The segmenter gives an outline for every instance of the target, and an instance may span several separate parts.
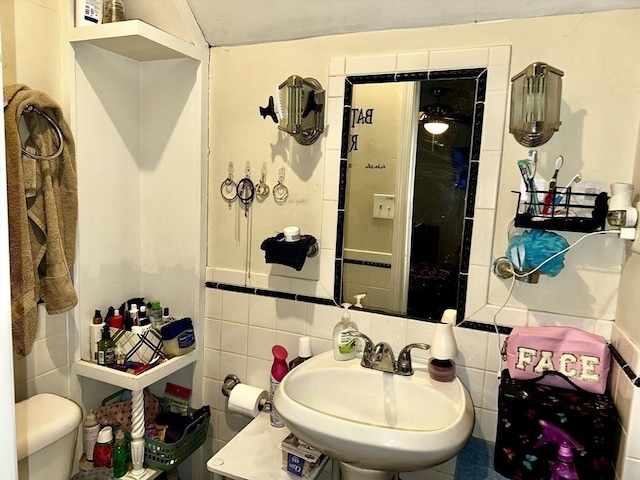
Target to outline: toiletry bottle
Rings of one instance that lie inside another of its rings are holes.
[[[98,434],[96,443],[94,447],[93,460],[94,468],[103,467],[111,467],[113,456],[113,433],[111,425],[101,429]]]
[[[138,320],[139,318],[139,311],[136,304],[132,304],[130,309],[129,312],[130,320],[132,324],[132,326],[138,326],[139,324]]]
[[[102,334],[102,338],[98,344],[98,365],[109,366],[114,365],[116,361],[115,354],[115,349],[116,345],[113,339],[111,338],[109,326],[106,323],[103,328]]]
[[[123,311],[123,322],[124,330],[128,331],[132,331],[133,324],[132,320],[130,316],[130,311],[125,308]]]
[[[113,453],[113,477],[118,478],[125,476],[128,470],[128,453],[126,445],[124,432],[119,428],[115,436],[115,443]]]
[[[102,22],[106,24],[107,23],[117,22],[125,20],[125,5],[124,0],[104,0],[103,15]]]
[[[121,344],[117,344],[115,350],[116,364],[119,365],[124,365],[126,361],[127,352],[126,351],[122,346]]]
[[[86,460],[93,463],[93,453],[100,427],[94,409],[90,409],[83,423],[83,448]]]
[[[96,25],[102,23],[103,9],[102,0],[75,0],[75,27]]]
[[[539,424],[542,428],[542,435],[533,449],[540,447],[548,442],[552,442],[558,444],[557,460],[549,480],[578,480],[578,476],[573,459],[573,448],[581,452],[584,448],[566,432],[558,427],[544,420],[539,420]]]
[[[151,303],[151,307],[149,311],[149,315],[151,322],[152,328],[159,329],[162,325],[162,311],[161,306],[159,301],[154,301]]]
[[[147,316],[147,312],[145,304],[140,307],[139,314],[139,319],[138,324],[141,326],[145,326],[150,324],[150,320]]]
[[[286,360],[288,353],[284,347],[280,345],[276,345],[272,347],[272,352],[274,359],[271,369],[270,382],[270,425],[278,428],[285,427],[273,403],[275,392],[283,378],[288,372]]]
[[[91,325],[89,334],[90,338],[89,353],[89,358],[92,363],[97,363],[97,352],[98,350],[97,345],[101,338],[101,332],[104,325],[103,319],[100,310],[95,310],[94,316]]]
[[[348,303],[342,303],[343,310],[340,322],[337,323],[333,331],[333,349],[334,359],[340,361],[349,360],[355,358],[356,352],[357,342],[356,338],[345,335],[347,332],[354,331],[358,332],[358,326],[352,321],[348,308],[352,305]]]
[[[124,328],[124,320],[118,309],[114,310],[114,314],[110,317],[109,324],[111,328],[122,329]]]
[[[311,346],[311,339],[308,337],[299,337],[298,356],[289,362],[289,370],[291,370],[298,365],[309,359],[312,355]]]
[[[164,307],[162,317],[162,323],[165,324],[169,322],[170,322],[171,318],[169,312],[169,307]]]

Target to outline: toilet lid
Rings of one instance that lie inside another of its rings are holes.
[[[18,461],[34,453],[63,437],[78,427],[82,418],[82,412],[79,406],[72,401],[57,395],[48,393],[42,393],[15,404],[17,440],[17,447]]]

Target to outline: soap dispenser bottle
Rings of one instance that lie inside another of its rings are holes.
[[[338,361],[343,361],[352,359],[356,357],[357,338],[347,335],[348,332],[358,331],[358,328],[356,324],[352,319],[348,310],[351,304],[347,303],[343,303],[342,306],[343,310],[340,322],[338,322],[334,328],[332,337],[333,343],[333,349],[334,359]]]

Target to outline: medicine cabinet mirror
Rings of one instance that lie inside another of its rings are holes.
[[[342,271],[336,291],[336,301],[353,303],[356,295],[367,293],[362,305],[373,311],[424,320],[439,320],[446,309],[457,309],[459,321],[464,317],[481,133],[487,69],[458,70],[410,73],[395,75],[367,75],[347,77],[345,92],[345,116],[342,149],[343,167],[341,171],[339,205],[344,205],[344,220],[338,224],[336,257],[342,257]],[[426,130],[435,121],[443,124],[437,135]]]

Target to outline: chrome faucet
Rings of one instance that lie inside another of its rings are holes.
[[[430,345],[423,343],[411,343],[404,347],[400,352],[398,356],[397,365],[397,369],[396,373],[400,375],[408,376],[414,374],[410,352],[414,348],[419,348],[425,350],[430,350]]]
[[[362,367],[376,370],[384,372],[408,376],[413,374],[410,352],[411,348],[419,348],[427,350],[431,347],[424,343],[413,343],[406,346],[402,349],[396,361],[392,348],[387,342],[381,342],[374,345],[371,339],[366,335],[361,332],[356,331],[344,332],[345,335],[354,338],[362,338],[364,342],[364,348],[361,363]]]

